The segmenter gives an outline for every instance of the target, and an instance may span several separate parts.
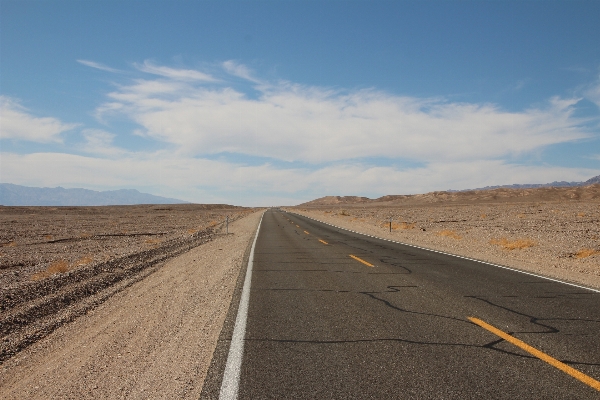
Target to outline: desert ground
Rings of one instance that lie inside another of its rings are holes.
[[[180,211],[143,207],[118,209],[118,215],[134,217],[143,212],[178,215],[170,224],[150,226],[151,217],[137,225],[129,218],[129,232],[169,231],[171,240],[186,244],[179,253],[166,258],[90,296],[81,298],[71,305],[76,309],[83,309],[71,323],[57,325],[51,333],[44,335],[4,360],[0,368],[0,398],[6,399],[161,398],[198,398],[242,267],[261,215],[262,211],[238,208],[217,208],[205,209],[189,206],[168,206]],[[214,224],[228,215],[235,221],[229,225],[229,235]],[[127,254],[138,254],[145,251],[145,240],[141,240],[136,246],[130,247]],[[82,266],[76,266],[73,270],[55,275],[69,275]],[[116,242],[111,251],[118,252],[119,246]],[[32,282],[52,279],[53,275]],[[113,265],[99,260],[100,265]],[[113,216],[114,209],[106,212]]]
[[[43,337],[59,326],[86,312],[121,288],[150,274],[165,261],[213,239],[224,232],[227,215],[232,222],[252,212],[252,209],[219,205],[152,205],[97,207],[0,207],[0,331],[3,339],[0,345],[0,362],[10,357],[21,349]]]
[[[326,197],[288,210],[344,228],[376,236],[494,263],[594,288],[600,288],[600,184],[585,187],[571,188],[510,189],[463,192],[437,192],[412,196],[388,196],[375,200],[357,197]],[[392,232],[390,232],[390,217],[392,221]]]

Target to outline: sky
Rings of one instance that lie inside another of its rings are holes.
[[[0,182],[31,186],[112,190],[125,188],[198,203],[224,203],[249,206],[293,205],[327,195],[381,196],[519,183],[545,183],[555,181],[583,181],[600,174],[600,1],[180,1],[122,1],[112,0],[62,1],[0,0]]]

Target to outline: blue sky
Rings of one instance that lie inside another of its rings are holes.
[[[242,1],[0,1],[0,181],[31,186],[81,187],[98,190],[126,188],[202,203],[224,202],[242,205],[289,205],[327,195],[362,195],[371,197],[503,184],[586,180],[600,172],[600,2],[553,1]]]

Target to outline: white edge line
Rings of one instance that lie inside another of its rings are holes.
[[[243,353],[248,311],[254,252],[264,213],[259,222],[250,253],[243,287],[229,350],[226,364],[219,395],[219,400],[234,400],[238,398],[238,393]]]
[[[416,245],[405,243],[390,239],[386,239],[355,231],[341,227],[310,217],[300,214],[288,211],[289,212],[333,227],[382,240],[386,240],[391,242],[424,250],[455,257],[488,265],[521,273],[555,282],[587,290],[598,293],[600,293],[600,290],[599,290],[584,286],[541,275],[509,267],[475,259],[444,252],[423,247]]]

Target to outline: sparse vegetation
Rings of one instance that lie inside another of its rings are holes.
[[[443,230],[437,233],[440,236],[444,236],[459,240],[462,239],[462,236],[458,235],[455,231],[449,230]]]
[[[498,245],[507,250],[523,249],[532,247],[536,245],[534,241],[530,239],[519,239],[510,241],[506,238],[502,238],[498,239],[491,239],[490,244]]]
[[[339,215],[346,216],[350,216],[350,214],[345,210],[341,210],[339,214]]]
[[[93,257],[89,255],[87,255],[79,259],[73,263],[73,266],[77,266],[84,265],[91,263],[93,261]]]
[[[32,275],[31,279],[35,281],[44,279],[52,275],[66,272],[70,269],[69,265],[66,261],[61,259],[52,263],[48,268],[44,271],[39,272]]]
[[[574,257],[578,259],[589,257],[598,254],[600,254],[600,251],[594,250],[596,249],[585,248],[578,251],[578,252],[574,254]]]
[[[397,229],[406,230],[413,229],[416,227],[416,223],[412,223],[402,222],[403,223],[392,222],[392,227],[391,225],[392,230],[399,230]],[[380,226],[384,228],[385,228],[389,229],[390,225],[390,221],[383,221]]]

